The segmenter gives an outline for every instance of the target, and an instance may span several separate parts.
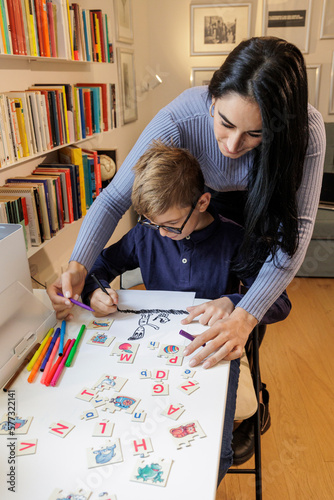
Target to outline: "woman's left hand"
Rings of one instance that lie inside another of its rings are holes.
[[[228,317],[217,321],[207,330],[195,338],[187,347],[184,352],[184,355],[188,356],[205,343],[207,344],[189,361],[189,366],[193,367],[199,365],[204,359],[203,368],[210,368],[222,360],[232,360],[241,357],[245,345],[249,335],[258,322],[256,318],[243,309],[237,307]],[[188,325],[197,315],[202,314],[200,305],[194,308],[186,319],[181,322]]]

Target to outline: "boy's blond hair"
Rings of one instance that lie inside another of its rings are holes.
[[[188,150],[166,145],[159,141],[154,141],[149,149],[143,154],[134,167],[135,177],[132,193],[132,203],[134,208],[138,214],[143,215],[149,218],[153,218],[162,214],[173,207],[187,207],[193,205],[204,192],[204,178],[199,164],[196,159]]]

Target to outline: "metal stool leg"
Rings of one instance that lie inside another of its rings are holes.
[[[256,496],[256,500],[262,500],[262,482],[261,459],[261,435],[260,412],[260,406],[254,416],[254,425],[255,447],[255,480]],[[259,373],[259,336],[258,327],[255,327],[253,334],[253,339],[254,347],[253,351],[254,371],[256,375],[255,380],[255,389],[257,400],[259,401],[260,384]]]

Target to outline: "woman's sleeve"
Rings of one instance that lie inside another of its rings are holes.
[[[304,259],[312,234],[318,206],[323,175],[323,169],[326,141],[324,125],[321,115],[314,109],[309,115],[309,142],[304,164],[304,170],[302,182],[297,194],[298,206],[299,240],[298,249],[291,259],[282,251],[277,251],[277,261],[283,268],[277,268],[269,258],[262,267],[255,281],[238,305],[251,314],[260,322],[266,312],[283,292],[296,274]]]
[[[96,199],[88,211],[84,219],[73,251],[70,260],[80,262],[89,271],[99,254],[105,246],[114,231],[119,220],[131,205],[131,195],[134,176],[133,175],[132,168],[154,139],[160,139],[166,143],[171,143],[172,140],[174,146],[178,146],[180,141],[179,136],[179,131],[170,114],[163,108],[147,126],[126,158],[121,167],[110,184],[101,193]]]

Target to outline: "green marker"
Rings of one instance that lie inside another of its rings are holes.
[[[71,363],[76,352],[76,350],[81,338],[86,327],[86,325],[82,325],[75,341],[64,366],[69,367],[71,366]]]

